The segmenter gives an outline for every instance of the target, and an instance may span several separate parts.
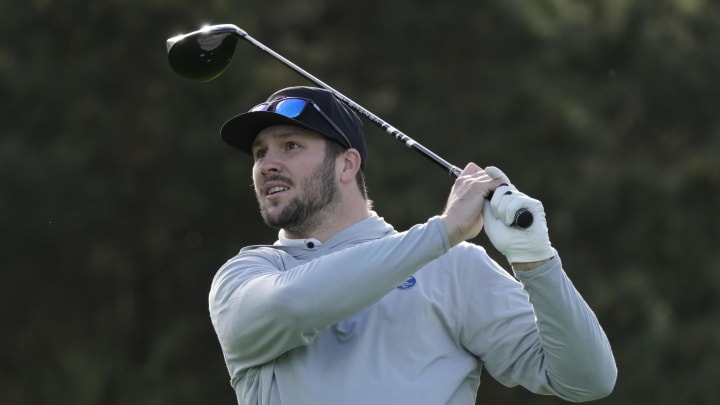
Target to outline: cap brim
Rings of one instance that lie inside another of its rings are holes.
[[[263,111],[254,111],[240,114],[232,118],[222,125],[221,132],[221,137],[225,142],[246,153],[252,154],[252,145],[259,132],[268,127],[275,125],[289,125],[296,126],[317,132],[318,130],[300,121],[273,112]]]

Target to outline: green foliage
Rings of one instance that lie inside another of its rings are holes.
[[[250,186],[250,161],[221,143],[217,132],[223,121],[283,86],[309,83],[276,61],[242,42],[226,75],[206,84],[189,83],[172,74],[165,58],[164,39],[207,23],[234,23],[460,167],[469,161],[502,167],[520,188],[546,203],[553,243],[561,252],[568,273],[596,311],[615,348],[620,377],[614,395],[597,403],[711,404],[717,401],[720,366],[720,254],[714,245],[720,239],[715,212],[720,203],[720,122],[715,110],[720,93],[714,79],[720,68],[720,4],[701,0],[661,0],[585,2],[562,0],[463,2],[397,1],[335,2],[324,0],[249,3],[223,1],[71,2],[14,0],[1,3],[0,94],[2,98],[0,148],[0,226],[4,238],[0,289],[0,402],[4,404],[235,403],[222,358],[208,319],[206,295],[214,271],[242,245],[274,241],[275,235],[260,222]],[[368,185],[378,211],[401,230],[440,212],[451,183],[447,175],[366,121],[369,149]],[[557,403],[561,401],[501,387],[485,374],[478,403]]]

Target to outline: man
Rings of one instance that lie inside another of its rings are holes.
[[[275,244],[246,247],[219,269],[212,283],[209,299],[211,319],[218,337],[239,404],[461,404],[474,405],[482,367],[505,386],[521,385],[535,393],[553,395],[576,402],[602,398],[613,390],[617,371],[609,343],[596,318],[563,271],[557,252],[551,247],[542,204],[518,191],[499,169],[468,164],[452,188],[444,213],[400,233],[373,212],[365,188],[363,170],[368,163],[361,120],[327,90],[295,86],[274,93],[266,102],[226,122],[220,134],[227,143],[254,156],[253,181],[262,217],[268,225],[280,230]],[[487,256],[484,248],[467,242],[484,228],[493,244],[510,261],[518,281]],[[514,214],[522,207],[533,213],[534,223],[526,230],[512,226]]]

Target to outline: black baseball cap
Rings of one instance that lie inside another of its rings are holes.
[[[271,95],[266,102],[271,107],[282,100],[289,98],[299,98],[311,101],[320,111],[315,108],[304,108],[298,116],[292,118],[273,111],[251,111],[237,115],[224,123],[221,129],[221,138],[227,143],[248,154],[252,154],[252,145],[258,133],[269,126],[278,125],[291,125],[304,128],[336,141],[345,147],[357,149],[361,157],[361,167],[365,167],[367,160],[367,153],[362,122],[358,116],[328,90],[314,87],[298,86],[281,89]]]

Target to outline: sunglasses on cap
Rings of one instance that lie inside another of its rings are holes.
[[[308,106],[312,106],[332,127],[342,137],[345,142],[347,147],[351,148],[352,146],[348,138],[345,134],[339,127],[316,103],[309,99],[296,97],[290,97],[259,104],[252,108],[249,112],[263,111],[272,112],[282,115],[288,118],[294,119],[300,116]]]

